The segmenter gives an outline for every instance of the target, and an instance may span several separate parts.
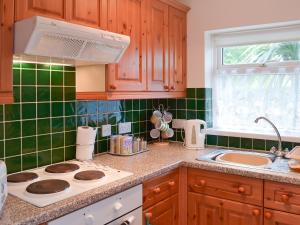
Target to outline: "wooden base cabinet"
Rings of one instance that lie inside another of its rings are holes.
[[[192,193],[188,193],[188,225],[262,225],[262,208],[238,202],[223,199],[205,195]]]
[[[165,200],[164,200],[150,208],[146,210],[144,210],[144,216],[143,225],[146,225],[147,218],[151,225],[178,225],[178,219],[179,221],[178,214],[178,196],[177,194],[173,196]]]
[[[300,223],[300,215],[293,214],[279,211],[267,209],[265,209],[264,216],[264,225],[299,225]]]

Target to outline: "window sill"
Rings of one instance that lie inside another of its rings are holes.
[[[226,136],[235,137],[239,137],[256,139],[271,140],[277,140],[277,135],[272,133],[255,132],[247,131],[228,130],[212,128],[208,128],[210,129],[207,129],[207,134],[212,135]],[[300,133],[294,133],[296,132],[291,133],[285,132],[280,132],[282,140],[282,141],[289,142],[300,143]]]

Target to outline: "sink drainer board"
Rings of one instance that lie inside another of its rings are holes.
[[[205,155],[198,157],[197,160],[204,161],[208,161],[225,164],[242,166],[258,168],[264,168],[271,164],[275,161],[276,157],[276,156],[272,154],[256,152],[242,151],[234,150],[222,149],[218,149],[214,151]]]

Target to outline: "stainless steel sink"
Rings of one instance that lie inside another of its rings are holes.
[[[254,152],[231,150],[220,149],[199,157],[196,159],[203,161],[210,161],[215,162],[232,165],[251,167],[258,168],[266,168],[270,166],[273,162],[275,160],[276,156],[273,154]]]

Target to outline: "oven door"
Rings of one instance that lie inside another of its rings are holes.
[[[107,224],[108,225],[142,225],[142,207],[138,207],[140,208],[136,209],[129,213]]]

